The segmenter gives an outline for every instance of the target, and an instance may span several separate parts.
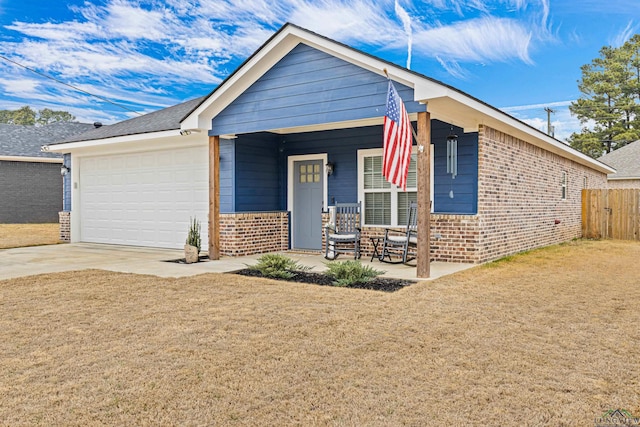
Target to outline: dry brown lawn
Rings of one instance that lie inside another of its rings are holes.
[[[638,243],[580,241],[537,251],[433,281],[416,284],[393,294],[213,274],[181,279],[171,279],[96,271],[42,275],[0,282],[0,425],[231,425],[440,426],[444,425],[521,426],[592,426],[595,418],[608,409],[623,408],[640,415],[640,284]]]
[[[0,249],[12,248],[30,246],[47,245],[60,243],[59,238],[59,224],[54,223],[52,224],[0,224]]]

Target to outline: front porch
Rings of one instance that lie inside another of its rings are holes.
[[[219,225],[221,255],[242,256],[276,251],[299,250],[321,251],[323,247],[323,227],[329,221],[327,208],[338,203],[362,202],[362,257],[371,257],[373,250],[370,237],[383,236],[385,228],[401,228],[406,224],[405,213],[409,202],[418,200],[417,147],[412,157],[406,193],[387,183],[382,176],[382,126],[374,126],[282,134],[260,132],[237,135],[233,138],[219,139],[220,204]],[[477,213],[478,135],[437,120],[431,120],[430,181],[431,211],[430,215],[431,261],[478,263],[479,223]],[[457,150],[455,158],[455,175],[447,165],[452,158],[447,142],[452,132],[457,134]]]
[[[0,281],[29,275],[89,269],[95,269],[126,273],[142,274],[163,277],[186,277],[209,273],[229,273],[243,269],[248,265],[253,265],[261,255],[239,256],[232,257],[224,256],[215,261],[207,261],[188,265],[165,261],[185,257],[182,250],[88,243],[74,243],[70,244],[37,246],[3,250],[3,255],[0,259]],[[362,262],[386,273],[382,276],[396,279],[417,280],[415,267],[385,264],[375,261],[370,263],[368,258]],[[326,269],[327,261],[319,254],[302,253],[291,251],[277,251],[312,268],[314,272],[321,272]],[[431,280],[447,275],[472,267],[473,264],[434,262],[431,266]]]
[[[417,270],[420,277],[429,277],[430,259],[458,262],[480,262],[475,256],[479,234],[477,214],[478,176],[478,127],[476,122],[462,120],[456,110],[427,109],[428,99],[443,97],[439,84],[393,66],[393,83],[415,128],[415,141],[405,191],[390,185],[382,176],[383,128],[390,77],[385,67],[390,65],[352,51],[346,56],[325,45],[326,39],[310,43],[284,36],[284,40],[273,39],[182,122],[182,128],[209,129],[209,253],[213,260],[224,254],[237,255],[249,253],[238,246],[256,246],[256,252],[287,249],[320,251],[322,247],[323,213],[337,203],[361,202],[362,206],[364,256],[372,251],[368,237],[382,234],[384,228],[402,228],[407,206],[412,202],[418,202]],[[264,230],[263,219],[272,224],[270,232],[254,234],[250,227],[246,228],[246,215],[253,217],[258,230]],[[264,248],[263,234],[273,246]],[[235,223],[235,228],[225,228],[225,223]],[[286,218],[289,227],[282,226]],[[438,255],[429,254],[435,248]]]

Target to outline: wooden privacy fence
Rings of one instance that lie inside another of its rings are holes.
[[[582,194],[582,235],[586,238],[608,238],[622,240],[640,240],[640,189],[583,189]]]

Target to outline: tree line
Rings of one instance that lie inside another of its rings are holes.
[[[640,35],[636,34],[621,46],[617,48],[606,46],[599,51],[600,56],[592,60],[592,62],[581,67],[582,76],[578,83],[581,97],[572,103],[569,108],[572,114],[579,119],[583,127],[581,131],[570,136],[568,141],[572,147],[595,158],[619,148],[640,138]]]
[[[76,117],[67,111],[53,110],[46,108],[37,111],[28,106],[23,107],[15,110],[0,110],[0,123],[6,124],[25,125],[45,125],[58,122],[71,122],[76,120]]]

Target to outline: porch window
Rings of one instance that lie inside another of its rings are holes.
[[[364,225],[393,226],[406,225],[407,220],[406,215],[410,201],[417,201],[417,155],[415,149],[412,154],[407,181],[407,191],[405,192],[385,180],[382,174],[382,149],[358,150],[359,200],[363,201]]]

